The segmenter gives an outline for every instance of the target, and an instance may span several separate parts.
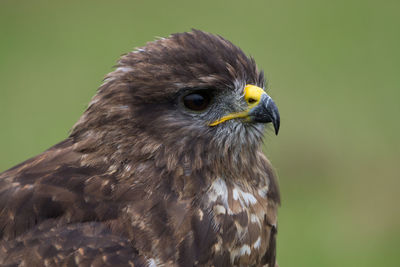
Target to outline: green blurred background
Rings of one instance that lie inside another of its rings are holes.
[[[35,1],[1,0],[0,8],[0,172],[44,150],[67,136],[70,129],[83,111],[105,74],[111,71],[119,55],[142,45],[158,36],[167,36],[171,33],[185,31],[195,28],[219,34],[229,39],[255,58],[270,80],[269,91],[279,106],[282,119],[279,137],[268,132],[264,148],[279,173],[282,198],[282,205],[279,215],[278,260],[281,266],[399,266],[400,231],[399,170],[400,160],[399,91],[400,57],[400,1],[344,0],[332,1],[308,0],[218,1]]]

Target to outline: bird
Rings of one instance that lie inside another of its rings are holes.
[[[248,56],[237,46],[219,35],[194,29],[152,41],[121,56],[111,73],[106,76],[85,110],[71,130],[67,138],[40,154],[0,174],[0,266],[180,266],[277,266],[276,256],[277,212],[280,205],[280,195],[276,172],[262,150],[264,133],[273,129],[278,135],[280,119],[278,108],[266,90],[267,82],[263,71],[259,69],[253,58]]]

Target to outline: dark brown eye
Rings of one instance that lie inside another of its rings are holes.
[[[200,111],[204,110],[209,106],[211,99],[210,95],[206,92],[196,92],[187,95],[183,97],[183,102],[186,108],[196,111]]]

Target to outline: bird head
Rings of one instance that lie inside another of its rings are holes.
[[[230,152],[235,158],[244,151],[254,153],[263,136],[264,124],[272,123],[277,135],[280,122],[278,110],[274,102],[264,89],[265,81],[263,72],[258,69],[253,59],[246,56],[242,50],[222,37],[197,30],[191,32],[174,34],[167,38],[162,38],[122,56],[113,72],[108,75],[89,105],[88,109],[73,129],[72,136],[80,140],[101,140],[114,148],[96,150],[109,151],[108,155],[129,153],[126,151],[142,151],[141,157],[153,157],[156,152],[161,153],[160,157],[172,157],[172,163],[186,157],[185,151],[191,151],[191,161],[195,162],[197,157],[207,158],[213,160],[212,150],[221,156]],[[87,141],[80,141],[84,144],[100,145]]]

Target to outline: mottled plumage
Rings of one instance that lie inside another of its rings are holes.
[[[118,62],[115,70],[109,74],[67,139],[39,155],[0,174],[0,265],[9,266],[254,266],[275,266],[277,208],[279,204],[279,192],[276,179],[270,163],[262,153],[261,146],[265,122],[273,122],[276,132],[279,127],[279,116],[275,104],[263,91],[265,84],[263,73],[258,70],[253,59],[247,57],[240,49],[221,37],[194,30],[188,33],[174,34],[168,38],[158,40],[123,56]],[[206,109],[194,109],[205,103]]]

